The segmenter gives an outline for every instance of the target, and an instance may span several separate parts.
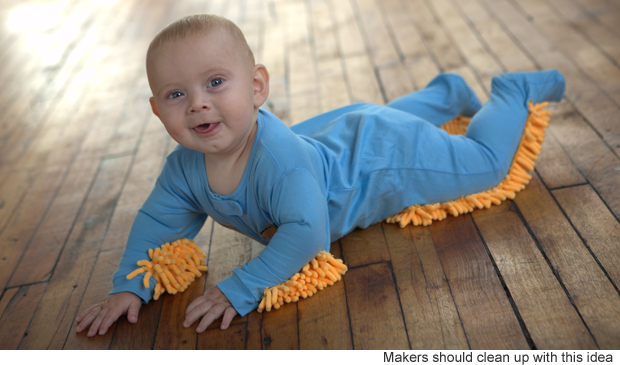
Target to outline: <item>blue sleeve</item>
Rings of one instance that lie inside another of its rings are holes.
[[[257,307],[265,288],[280,284],[287,280],[297,272],[323,249],[328,249],[329,243],[327,205],[327,200],[314,176],[307,169],[295,169],[288,172],[276,182],[272,191],[266,193],[269,198],[269,209],[278,228],[268,245],[258,257],[246,263],[243,267],[234,269],[232,276],[216,284],[230,301],[237,312],[243,316]]]
[[[156,280],[151,278],[149,289],[144,288],[140,275],[130,280],[126,280],[126,275],[138,268],[137,261],[142,260],[151,260],[148,256],[148,249],[159,247],[163,244],[183,237],[192,238],[196,236],[204,224],[207,215],[199,209],[191,190],[179,159],[169,158],[151,193],[137,215],[133,223],[124,252],[120,261],[119,267],[113,276],[113,289],[109,294],[121,292],[131,292],[139,296],[145,303],[149,301],[153,294]]]

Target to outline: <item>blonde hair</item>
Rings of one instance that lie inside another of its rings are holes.
[[[206,33],[210,31],[219,29],[223,30],[235,40],[237,46],[244,48],[252,65],[255,65],[255,58],[242,32],[236,24],[226,18],[212,14],[194,14],[178,19],[161,30],[150,43],[146,56],[147,62],[155,51],[168,42],[184,38],[201,33]]]

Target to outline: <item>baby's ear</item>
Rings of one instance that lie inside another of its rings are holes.
[[[253,77],[254,99],[254,106],[258,108],[265,102],[268,96],[269,92],[269,74],[265,66],[261,64],[256,64],[253,69]]]
[[[154,97],[150,97],[149,100],[153,114],[157,116],[159,119],[160,115],[158,111],[157,106],[155,102]]]

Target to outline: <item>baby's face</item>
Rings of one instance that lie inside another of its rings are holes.
[[[205,34],[199,34],[165,44],[150,57],[147,66],[149,82],[153,95],[150,101],[154,113],[158,116],[173,139],[183,146],[210,155],[224,155],[244,146],[256,119],[259,107],[264,100],[256,100],[253,80],[256,67],[249,60],[225,31],[215,30]]]

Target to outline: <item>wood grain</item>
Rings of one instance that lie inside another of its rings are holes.
[[[491,210],[476,211],[473,215],[477,226],[511,295],[517,309],[537,349],[594,349],[598,347],[558,281],[555,277],[517,213],[511,210],[509,202]]]
[[[29,331],[36,332],[39,336],[26,338],[21,344],[19,348],[30,349],[62,348],[72,325],[91,274],[117,198],[131,160],[130,155],[113,159],[104,160],[86,201],[78,217],[71,234],[59,259],[49,283],[49,288],[44,295],[29,327]]]
[[[389,249],[400,300],[412,349],[468,349],[469,347],[449,285],[440,262],[429,230],[425,227],[412,227],[401,229],[397,225],[384,223],[383,227]]]
[[[341,239],[342,246],[342,253],[347,265],[351,268],[390,260],[390,255],[386,243],[384,234],[380,222],[362,231],[357,229]]]
[[[525,349],[529,348],[526,338],[489,257],[473,223],[471,216],[462,216],[434,223],[430,227],[431,236],[433,240],[459,314],[469,345],[471,349],[499,349],[503,348],[516,349]]]
[[[614,324],[613,318],[618,318],[620,314],[620,298],[617,291],[596,262],[595,258],[591,255],[558,206],[554,202],[552,196],[542,185],[536,175],[530,183],[527,189],[518,195],[515,201],[557,275],[559,276],[577,310],[600,348],[612,348],[618,345],[620,337],[620,328]],[[588,342],[581,340],[581,345],[587,345]]]
[[[596,260],[602,267],[609,278],[618,289],[620,285],[620,225],[597,194],[588,185],[556,190],[552,192],[562,209],[566,214],[589,250],[593,253]]]
[[[17,290],[8,290],[0,303],[0,307],[4,307],[0,321],[0,348],[4,350],[12,350],[17,349],[22,339],[28,337],[27,326],[33,315],[47,287],[47,283],[41,283],[30,286],[24,286]]]
[[[388,263],[379,263],[351,269],[346,274],[345,285],[350,318],[354,349],[409,349],[410,345],[407,336],[401,308],[391,269]]]

